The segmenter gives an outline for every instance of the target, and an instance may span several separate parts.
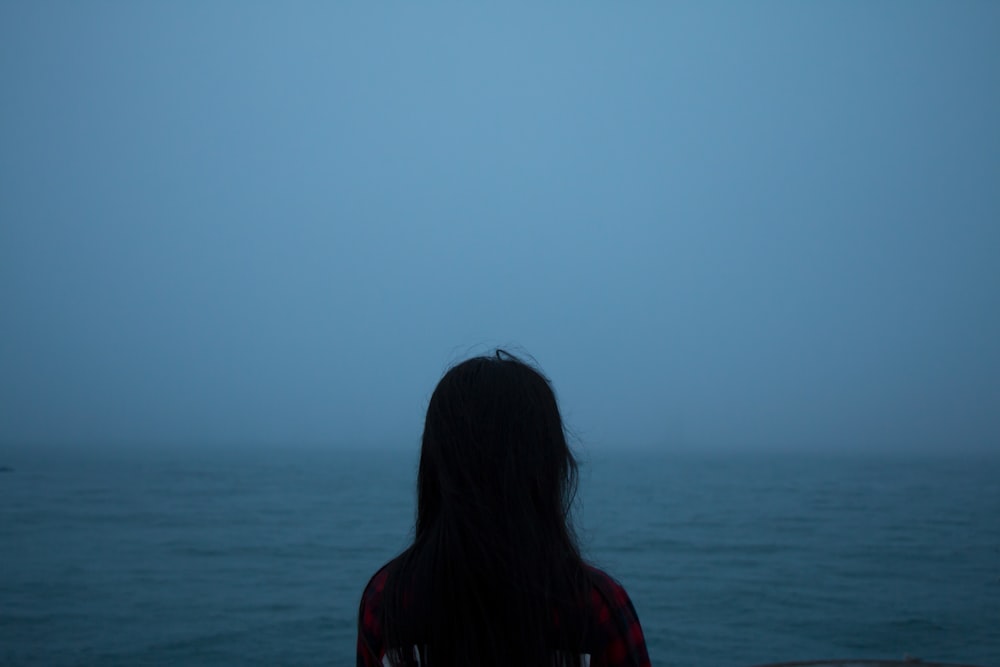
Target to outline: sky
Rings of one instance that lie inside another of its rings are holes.
[[[0,5],[0,445],[158,447],[178,445],[411,447],[417,443],[429,394],[448,365],[498,345],[533,357],[552,380],[574,439],[588,447],[1000,451],[1000,4],[992,2],[716,3],[173,3],[12,1]]]

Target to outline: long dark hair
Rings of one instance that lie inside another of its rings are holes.
[[[544,374],[515,357],[500,350],[495,355],[472,358],[449,369],[430,398],[424,429],[418,476],[418,505],[414,543],[391,564],[385,589],[384,626],[390,659],[394,665],[415,665],[414,646],[422,664],[434,667],[579,665],[588,627],[583,611],[587,577],[571,525],[570,511],[576,488],[577,464],[568,444],[554,393]]]

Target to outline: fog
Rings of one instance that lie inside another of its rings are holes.
[[[0,445],[414,447],[429,394],[448,364],[498,345],[532,357],[551,378],[576,441],[601,452],[625,447],[998,452],[1000,443],[1000,3],[797,3],[510,7],[241,3],[6,3],[0,13]]]

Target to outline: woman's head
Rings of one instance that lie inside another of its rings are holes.
[[[555,396],[547,379],[536,369],[506,352],[498,351],[495,355],[472,358],[451,368],[439,382],[429,402],[424,429],[418,484],[417,539],[444,515],[451,520],[470,525],[486,520],[503,523],[511,530],[530,533],[541,527],[550,531],[565,523],[575,489],[577,466],[567,443]]]
[[[500,351],[494,355],[469,359],[448,370],[437,386],[428,405],[419,467],[417,524],[414,543],[396,559],[386,582],[387,603],[383,619],[388,645],[400,649],[391,656],[394,665],[412,665],[406,646],[426,647],[436,664],[445,667],[474,664],[489,667],[504,665],[552,666],[553,650],[560,651],[557,664],[580,664],[577,646],[587,627],[583,616],[586,572],[567,517],[575,488],[577,467],[567,444],[554,393],[544,375],[510,354]]]

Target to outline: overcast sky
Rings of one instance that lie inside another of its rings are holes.
[[[532,354],[552,378],[570,426],[588,447],[869,447],[1000,451],[1000,2],[567,4],[509,9],[510,3],[396,4],[45,2],[0,3],[0,443],[156,446],[179,442],[411,446],[417,443],[428,396],[447,365],[497,343]]]

